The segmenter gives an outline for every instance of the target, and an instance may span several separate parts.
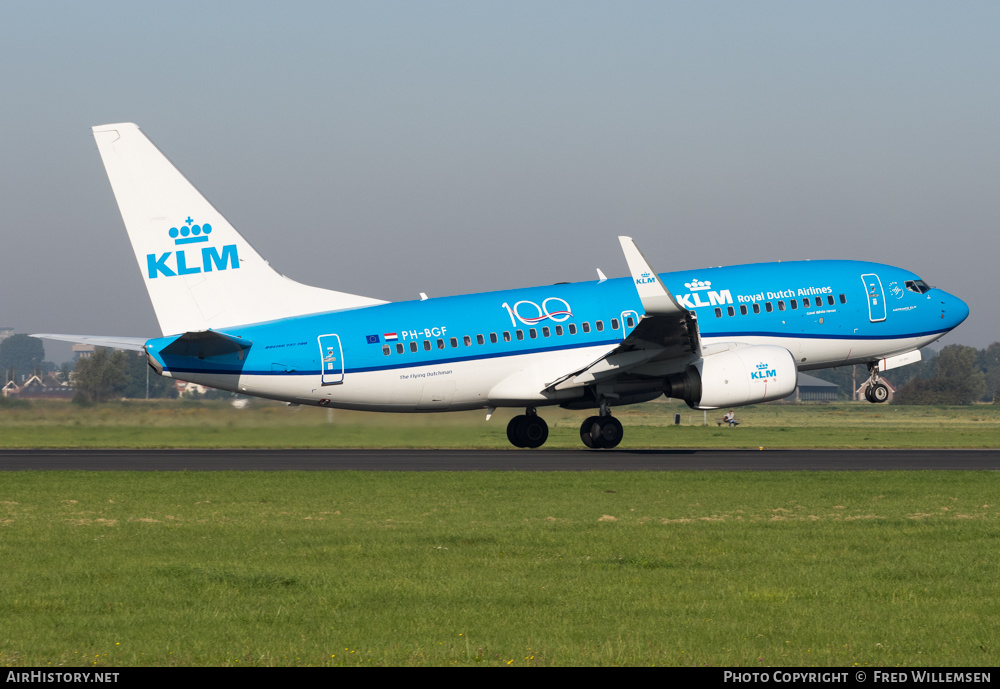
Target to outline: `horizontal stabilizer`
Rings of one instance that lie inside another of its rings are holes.
[[[251,341],[212,331],[202,331],[198,332],[186,332],[158,351],[161,355],[191,357],[203,359],[235,354],[242,359],[246,350],[253,346]]]
[[[52,340],[69,342],[79,344],[85,344],[116,349],[142,351],[149,338],[113,336],[74,335],[70,334],[35,334],[31,336]]]

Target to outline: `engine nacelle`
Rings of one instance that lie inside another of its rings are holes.
[[[665,383],[664,390],[666,396],[684,400],[690,407],[698,409],[714,409],[722,407],[739,406],[781,399],[793,393],[797,384],[797,368],[793,357],[787,349],[772,345],[750,345],[736,348],[710,355],[698,360],[683,373],[670,376]]]

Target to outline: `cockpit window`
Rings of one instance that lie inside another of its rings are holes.
[[[905,282],[905,286],[909,291],[920,294],[924,294],[931,289],[923,280],[911,280]]]

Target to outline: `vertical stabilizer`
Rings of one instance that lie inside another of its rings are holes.
[[[278,274],[133,123],[94,126],[93,132],[163,335],[233,326],[319,312],[385,304],[380,300],[303,285]]]

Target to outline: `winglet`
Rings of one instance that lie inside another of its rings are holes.
[[[650,316],[684,313],[686,310],[682,308],[662,282],[631,238],[626,236],[618,236],[619,240],[645,313]]]

